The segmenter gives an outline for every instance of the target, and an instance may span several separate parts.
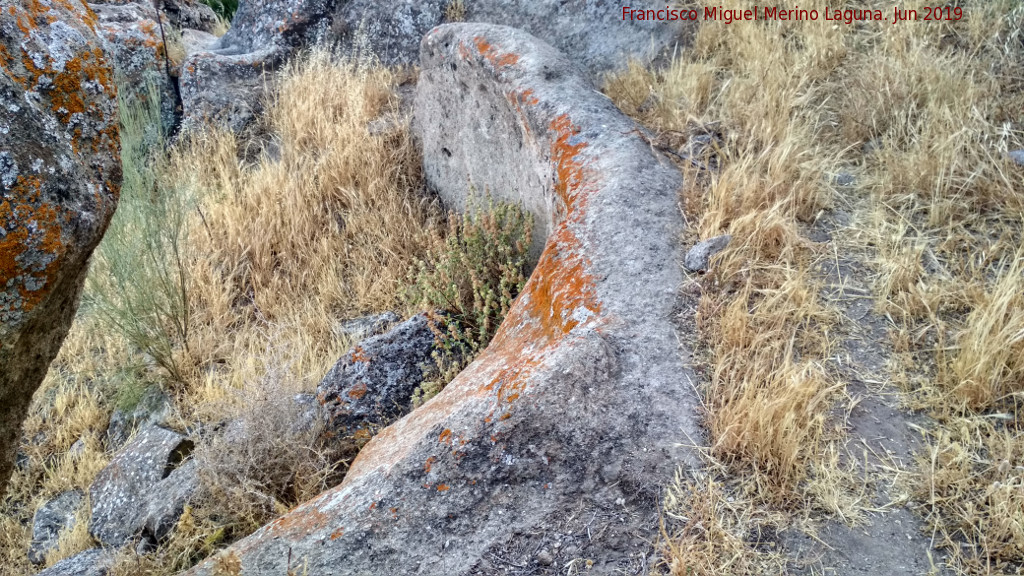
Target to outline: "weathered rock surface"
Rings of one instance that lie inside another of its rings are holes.
[[[57,548],[60,534],[73,528],[75,524],[76,513],[82,502],[83,494],[78,489],[61,493],[38,509],[33,518],[32,539],[28,552],[28,559],[35,564],[41,564],[45,562],[47,553]]]
[[[172,26],[176,29],[193,29],[208,32],[214,31],[219,25],[217,16],[213,9],[198,0],[160,0],[159,4],[163,15],[165,24]],[[118,5],[122,6],[135,4],[144,6],[151,10],[155,10],[153,3],[148,0],[94,0],[89,4],[94,7],[102,5]]]
[[[41,572],[36,576],[106,576],[113,565],[114,561],[112,553],[98,548],[94,548],[62,561]]]
[[[623,7],[628,6],[638,11],[648,9],[665,10],[667,3],[650,0],[627,2],[620,0],[579,0],[568,2],[559,0],[467,0],[465,20],[471,22],[485,22],[520,28],[552,44],[586,72],[594,75],[622,68],[632,59],[646,64],[682,40],[685,22],[627,19],[623,22]]]
[[[0,0],[0,368],[0,493],[11,475],[21,424],[33,394],[63,342],[76,311],[88,259],[106,229],[117,202],[121,180],[116,115],[116,95],[111,64],[103,52],[96,17],[80,0],[40,0],[28,3],[11,0]]]
[[[192,29],[209,33],[215,31],[219,24],[217,15],[211,7],[197,0],[162,0],[163,11],[171,25],[178,30]]]
[[[692,272],[705,272],[709,269],[711,259],[726,248],[731,240],[731,235],[721,235],[696,243],[687,253],[684,262],[685,267]]]
[[[211,49],[219,40],[217,36],[200,30],[190,29],[185,29],[181,31],[182,37],[182,43],[186,58],[199,52]]]
[[[141,397],[135,407],[129,410],[115,409],[111,416],[106,433],[106,443],[107,449],[113,451],[122,447],[136,430],[141,428],[163,424],[171,411],[171,400],[169,396],[157,387],[150,387]]]
[[[278,67],[297,50],[313,44],[337,45],[349,53],[371,52],[387,64],[415,64],[419,57],[419,44],[422,36],[444,21],[450,0],[349,0],[341,3],[328,0],[279,0],[256,2],[242,0],[228,32],[214,47],[190,57],[182,76],[184,108],[189,126],[206,117],[238,130],[250,122],[260,107],[262,74]],[[647,62],[676,44],[684,31],[682,22],[623,20],[623,3],[616,0],[474,0],[465,2],[467,20],[520,27],[562,49],[582,69],[593,76],[624,67],[630,59]],[[651,0],[639,0],[631,5],[636,9],[664,9],[664,4]],[[219,97],[226,92],[232,97]]]
[[[185,506],[190,502],[200,485],[197,464],[195,460],[189,460],[152,488],[145,512],[145,533],[152,541],[158,541],[164,538],[172,531],[183,512]]]
[[[158,14],[151,3],[125,3],[121,4],[91,4],[90,8],[94,10],[99,20],[98,30],[104,42],[104,48],[113,60],[117,73],[121,76],[120,85],[128,94],[121,94],[122,101],[132,102],[138,99],[145,101],[152,97],[151,89],[160,100],[162,121],[166,130],[171,131],[178,123],[176,80],[169,76],[163,42],[157,23]]]
[[[181,435],[166,429],[154,426],[142,430],[131,443],[118,453],[107,467],[100,472],[89,490],[92,507],[89,529],[95,539],[107,546],[121,546],[140,534],[145,526],[151,498],[159,497],[154,488],[176,468],[191,449],[191,442]]]
[[[386,333],[366,339],[345,354],[327,374],[318,386],[317,396],[324,408],[329,428],[342,436],[365,434],[377,426],[388,423],[411,409],[411,398],[416,388],[424,381],[424,371],[433,365],[432,354],[435,349],[435,336],[431,329],[431,321],[426,314],[419,314],[399,324]]]
[[[225,126],[234,131],[243,131],[262,110],[267,82],[265,74],[278,68],[296,51],[309,44],[314,39],[324,37],[333,3],[327,0],[270,0],[263,2],[241,2],[227,33],[207,48],[194,51],[186,59],[181,71],[180,84],[184,117],[183,128],[189,130],[208,122]]]
[[[677,204],[682,178],[666,159],[657,156],[628,120],[554,49],[523,32],[498,26],[454,25],[438,27],[423,40],[415,126],[423,142],[425,174],[449,203],[464,199],[473,188],[525,203],[550,233],[536,269],[488,349],[437,396],[372,439],[355,460],[343,484],[267,526],[224,552],[240,561],[243,574],[283,573],[289,560],[317,574],[492,574],[514,565],[536,574],[558,574],[572,559],[590,559],[592,573],[637,572],[645,564],[658,522],[658,495],[679,464],[698,466],[697,457],[679,443],[703,441],[691,373],[682,361],[672,318],[682,274],[681,219]],[[214,559],[188,573],[213,574]],[[537,550],[548,550],[550,567],[538,563]]]

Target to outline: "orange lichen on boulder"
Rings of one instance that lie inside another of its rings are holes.
[[[57,352],[74,315],[89,256],[102,237],[116,206],[121,179],[113,72],[95,30],[95,16],[81,0],[0,0],[0,91],[5,97],[0,110],[0,291],[0,411],[0,492],[9,477],[14,445],[29,401]]]
[[[510,53],[502,53],[499,51],[484,38],[479,36],[474,38],[475,45],[480,54],[490,62],[493,66],[498,67],[512,66],[518,63],[520,57],[516,54]]]

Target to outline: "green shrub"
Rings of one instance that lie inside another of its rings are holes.
[[[435,394],[488,344],[525,283],[529,272],[532,216],[517,205],[488,200],[486,207],[472,201],[463,215],[449,215],[446,237],[435,243],[425,259],[418,262],[411,282],[404,294],[405,302],[415,309],[431,311],[440,310],[446,312],[446,320],[438,331],[442,352],[435,357],[440,370],[417,391],[414,403],[419,404]]]
[[[168,187],[160,178],[158,164],[161,160],[165,143],[161,119],[159,89],[150,85],[147,98],[128,97],[129,89],[119,90],[121,153],[123,181],[119,205],[103,240],[97,249],[86,285],[85,308],[97,312],[109,327],[119,332],[136,348],[148,355],[177,381],[183,380],[177,353],[188,345],[189,301],[183,264],[185,225],[190,203],[183,192]]]

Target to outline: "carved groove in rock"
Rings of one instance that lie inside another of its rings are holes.
[[[462,24],[437,27],[423,39],[415,125],[422,142],[427,180],[450,203],[459,207],[473,189],[522,202],[533,212],[546,243],[534,273],[489,348],[437,397],[379,434],[360,453],[343,484],[268,525],[224,553],[240,559],[244,574],[283,574],[289,563],[312,574],[442,574],[499,573],[513,565],[554,573],[576,557],[594,561],[592,574],[643,565],[658,524],[658,496],[678,464],[697,465],[695,456],[678,444],[701,441],[697,400],[673,325],[673,309],[682,276],[678,195],[682,178],[667,160],[656,155],[634,125],[588,82],[580,71],[553,48],[523,32],[501,26]],[[215,559],[193,570],[191,574],[213,574]],[[544,548],[543,564],[533,556]]]

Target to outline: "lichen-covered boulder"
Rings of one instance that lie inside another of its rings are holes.
[[[141,535],[149,517],[149,502],[153,498],[162,496],[156,491],[160,482],[169,476],[181,464],[192,448],[192,443],[180,434],[157,426],[152,426],[144,429],[124,448],[114,457],[110,464],[99,473],[89,490],[92,507],[89,528],[90,534],[103,545],[118,547]]]
[[[533,274],[492,341],[480,357],[431,400],[374,437],[355,459],[343,483],[226,550],[245,575],[286,573],[289,561],[317,575],[378,574],[466,575],[507,573],[562,574],[569,563],[595,574],[636,573],[646,565],[650,543],[657,537],[660,492],[680,465],[699,466],[699,458],[683,444],[702,442],[698,400],[673,321],[682,276],[682,218],[678,206],[682,177],[668,160],[656,154],[631,122],[554,48],[523,32],[495,25],[440,26],[424,38],[414,126],[423,144],[425,175],[446,201],[454,206],[478,189],[526,205],[546,236],[546,245]],[[194,576],[215,574],[216,558],[190,572]]]
[[[0,1],[0,493],[11,475],[21,425],[33,394],[63,342],[76,311],[89,257],[101,238],[116,207],[121,182],[116,111],[116,93],[111,64],[103,52],[96,15],[80,0]]]
[[[157,22],[158,14],[151,3],[126,3],[122,4],[90,4],[98,19],[98,30],[104,42],[104,47],[114,63],[116,72],[119,76],[119,85],[129,93],[121,95],[122,102],[132,102],[137,99],[145,100],[155,97],[160,99],[161,116],[165,130],[173,130],[179,119],[176,80],[169,75],[163,40]]]
[[[436,348],[436,337],[432,327],[433,320],[426,314],[419,314],[397,325],[386,333],[366,339],[345,354],[327,374],[318,386],[317,395],[323,407],[330,431],[341,436],[365,435],[409,411],[413,394],[435,363],[432,356]]]

